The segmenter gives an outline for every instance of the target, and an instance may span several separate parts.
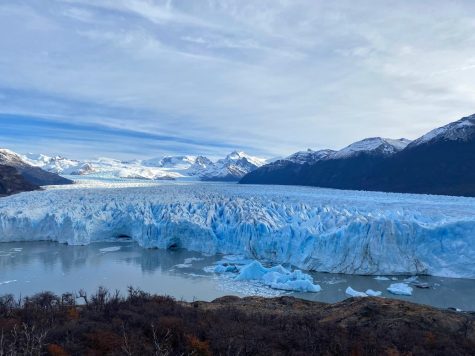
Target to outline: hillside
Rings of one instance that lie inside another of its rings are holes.
[[[411,143],[406,140],[394,140],[375,138],[363,140],[316,161],[296,162],[290,159],[278,161],[261,167],[246,175],[240,182],[244,184],[269,184],[302,185],[342,189],[411,193],[475,196],[475,114],[432,131]]]
[[[433,308],[401,301],[379,298],[353,298],[334,304],[313,302],[287,297],[269,299],[256,297],[243,298],[225,297],[209,302],[178,302],[168,297],[154,296],[130,288],[127,299],[100,289],[95,295],[87,296],[84,292],[79,293],[86,305],[77,306],[73,295],[67,294],[60,297],[49,293],[43,293],[24,300],[19,308],[15,299],[7,296],[0,298],[0,326],[5,333],[0,344],[0,352],[12,350],[21,355],[27,345],[42,354],[46,352],[52,355],[108,354],[145,355],[239,355],[351,355],[472,355],[475,348],[475,315]],[[16,334],[14,330],[19,325],[23,325],[21,331]]]

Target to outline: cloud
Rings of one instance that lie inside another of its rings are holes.
[[[41,5],[35,2],[0,3],[0,122],[7,123],[10,131],[0,132],[0,140],[17,148],[40,151],[54,141],[55,151],[77,147],[89,129],[96,139],[87,154],[113,150],[115,156],[129,156],[134,152],[154,155],[156,150],[223,155],[222,151],[233,147],[268,156],[287,154],[305,148],[340,148],[355,140],[370,136],[403,137],[415,138],[430,129],[475,111],[473,84],[475,77],[475,23],[471,17],[475,4],[468,1],[377,2],[281,0],[210,0],[206,2],[135,0],[45,0]],[[42,138],[24,145],[13,134],[21,129],[36,131]],[[49,120],[65,125],[66,131],[56,130],[53,139],[50,129],[40,130],[42,119],[47,129]],[[32,117],[35,126],[14,119],[15,115]]]

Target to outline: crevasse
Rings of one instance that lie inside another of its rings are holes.
[[[302,269],[330,272],[361,274],[428,274],[440,276],[475,278],[475,199],[468,198],[344,191],[314,188],[263,186],[244,186],[233,184],[187,184],[167,183],[158,185],[149,184],[141,186],[113,185],[98,187],[75,186],[21,194],[0,199],[0,241],[50,240],[72,244],[82,244],[129,236],[143,247],[182,248],[209,254],[220,253],[238,253],[252,258],[279,263],[289,263]]]

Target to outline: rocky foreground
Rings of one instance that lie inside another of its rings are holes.
[[[334,304],[318,303],[287,297],[269,299],[254,297],[241,299],[236,297],[224,297],[211,302],[178,302],[168,297],[154,296],[130,288],[127,299],[101,289],[94,295],[90,296],[80,293],[84,305],[77,306],[73,295],[54,296],[48,292],[26,299],[20,304],[12,297],[0,297],[0,354],[102,355],[348,355],[473,355],[475,348],[475,314],[438,309],[395,300],[376,298],[353,298]]]

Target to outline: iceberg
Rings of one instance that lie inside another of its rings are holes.
[[[264,267],[260,262],[255,261],[242,268],[238,275],[235,278],[236,281],[250,280],[262,282],[264,284],[274,289],[302,292],[319,292],[322,288],[318,285],[314,284],[311,276],[299,270],[296,270],[292,272],[280,265],[268,268]]]
[[[112,252],[116,252],[122,249],[121,248],[120,246],[110,246],[112,247],[108,247],[99,249],[99,251],[103,253]]]
[[[353,288],[349,286],[346,290],[345,293],[353,297],[367,297],[369,296],[378,297],[382,295],[382,293],[381,291],[377,291],[370,289],[368,289],[364,292],[357,291],[353,289]]]
[[[354,297],[367,297],[368,295],[366,293],[354,290],[354,289],[349,286],[345,291],[346,294],[351,296]]]
[[[448,277],[475,278],[475,198],[346,191],[306,187],[280,186],[260,186],[214,183],[165,183],[96,182],[89,180],[86,182],[0,198],[0,241],[17,241],[44,240],[79,245],[100,241],[114,241],[129,237],[145,248],[183,248],[205,254],[235,254],[247,259],[267,261],[273,264],[287,264],[303,270],[339,273],[374,275],[411,275],[424,274]]]
[[[382,292],[381,291],[377,291],[370,289],[366,290],[365,293],[369,296],[378,297],[382,295]]]
[[[409,284],[403,283],[393,283],[386,289],[391,293],[396,295],[400,295],[411,296],[412,294],[413,288],[408,285]]]
[[[218,273],[225,273],[230,272],[232,273],[237,272],[239,271],[237,266],[233,265],[221,264],[219,264],[214,267],[213,272]]]

